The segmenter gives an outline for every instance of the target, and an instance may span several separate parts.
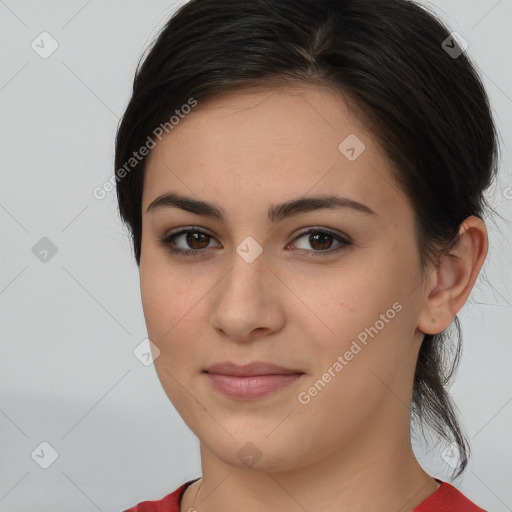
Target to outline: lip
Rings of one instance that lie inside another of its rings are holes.
[[[210,366],[203,371],[212,374],[218,374],[242,377],[248,377],[266,375],[281,375],[300,374],[305,373],[297,369],[291,369],[279,366],[272,363],[262,362],[254,362],[244,365],[239,365],[229,362],[221,362]]]
[[[212,386],[216,390],[231,398],[235,398],[245,400],[252,400],[262,398],[284,389],[296,382],[305,374],[299,370],[286,368],[270,363],[256,362],[241,366],[228,362],[224,362],[210,366],[204,372]]]

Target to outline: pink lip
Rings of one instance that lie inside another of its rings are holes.
[[[211,365],[205,372],[214,389],[215,389],[232,398],[251,399],[257,399],[285,388],[293,383],[305,373],[303,371],[284,368],[270,363],[265,363],[255,362],[244,366],[240,366],[227,362]]]
[[[241,376],[245,377],[249,376],[270,375],[283,375],[305,373],[297,369],[289,369],[271,363],[259,362],[254,362],[244,365],[239,365],[229,362],[222,362],[212,365],[204,370],[207,372],[213,374],[219,374],[235,376]]]
[[[304,374],[289,374],[267,375],[249,376],[243,377],[228,375],[206,373],[214,388],[219,391],[230,397],[246,399],[256,399],[273,393],[290,385]]]

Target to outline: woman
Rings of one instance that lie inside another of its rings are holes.
[[[121,216],[131,230],[136,261],[139,266],[143,308],[158,378],[171,402],[200,441],[202,475],[159,500],[140,502],[131,512],[156,511],[312,510],[321,511],[482,511],[455,487],[426,473],[415,458],[410,442],[411,422],[431,427],[458,450],[457,476],[463,472],[470,452],[445,385],[459,357],[447,370],[445,356],[450,343],[449,326],[459,328],[457,314],[467,300],[487,255],[488,241],[483,215],[486,204],[483,193],[496,175],[498,144],[488,99],[479,78],[464,52],[464,41],[423,8],[407,0],[191,0],[171,16],[136,74],[132,97],[121,122],[116,141],[117,191]]]

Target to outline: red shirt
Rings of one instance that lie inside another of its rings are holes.
[[[436,491],[420,504],[413,512],[486,512],[467,498],[457,489],[448,483],[437,480],[441,485]],[[160,500],[154,501],[145,501],[140,503],[134,507],[126,510],[123,512],[179,512],[179,505],[183,494],[188,486],[199,479],[200,478],[186,482],[177,489]]]

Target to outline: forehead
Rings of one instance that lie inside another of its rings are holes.
[[[292,145],[297,149],[299,144],[329,137],[331,142],[337,140],[341,141],[344,134],[357,134],[371,145],[376,141],[370,140],[370,136],[357,106],[347,98],[325,87],[301,86],[295,87],[262,88],[254,89],[243,87],[229,93],[199,101],[197,106],[180,123],[167,138],[187,138],[196,134],[202,136],[200,149],[255,149],[259,142],[266,142],[264,147],[258,146],[261,154],[277,145]],[[324,148],[336,153],[338,149],[336,144],[333,148]],[[306,144],[306,150],[312,144]]]
[[[143,211],[157,196],[170,191],[178,191],[207,201],[227,204],[226,211],[241,205],[240,200],[248,209],[252,197],[256,202],[275,203],[311,193],[339,193],[369,205],[376,210],[395,204],[400,193],[390,173],[390,164],[378,143],[352,104],[348,103],[341,95],[322,87],[284,87],[275,89],[242,89],[200,102],[152,150],[146,166],[143,201]]]

